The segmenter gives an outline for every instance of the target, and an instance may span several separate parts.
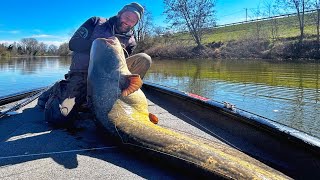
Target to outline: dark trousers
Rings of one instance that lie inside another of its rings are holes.
[[[87,73],[75,72],[77,73],[69,73],[65,75],[65,80],[62,80],[56,83],[49,89],[40,96],[38,100],[38,105],[44,109],[45,116],[45,120],[55,126],[68,126],[73,124],[73,122],[77,117],[78,111],[81,105],[86,102],[87,78]]]

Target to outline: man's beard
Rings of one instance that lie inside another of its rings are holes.
[[[119,17],[117,20],[116,27],[116,29],[118,33],[126,33],[130,31],[132,29],[129,27],[125,27],[124,23],[121,22]]]

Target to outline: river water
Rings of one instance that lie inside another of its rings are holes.
[[[206,60],[194,59],[192,60],[154,60],[153,65],[145,77],[144,81],[160,84],[184,91],[194,93],[221,102],[225,101],[236,105],[236,107],[257,114],[320,138],[320,64],[311,62],[305,63],[253,60]],[[6,95],[33,88],[41,87],[49,85],[62,78],[68,70],[70,63],[70,58],[66,57],[37,57],[35,58],[22,58],[0,59],[0,96]]]

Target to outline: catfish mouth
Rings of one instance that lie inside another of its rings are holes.
[[[107,39],[105,40],[107,44],[114,45],[116,44],[115,40],[111,39]]]
[[[105,39],[106,43],[110,45],[114,45],[113,46],[117,44],[118,43],[118,39],[115,37],[112,37]]]
[[[123,47],[117,37],[113,36],[109,38],[103,38],[103,42],[104,42],[106,46],[108,46],[113,49],[113,50],[117,52],[116,54],[120,55],[121,57],[125,59],[125,57],[123,53]]]

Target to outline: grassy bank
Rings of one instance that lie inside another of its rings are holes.
[[[140,42],[139,43],[139,48],[135,52],[145,52],[149,54],[153,57],[166,58],[250,58],[283,59],[291,60],[292,59],[320,59],[319,46],[316,40],[316,36],[315,13],[305,15],[305,37],[303,42],[299,43],[298,39],[300,34],[298,21],[296,16],[292,16],[283,18],[247,23],[224,27],[210,29],[205,32],[202,42],[205,47],[197,48],[191,37],[188,33],[178,33],[168,36],[157,37]]]

